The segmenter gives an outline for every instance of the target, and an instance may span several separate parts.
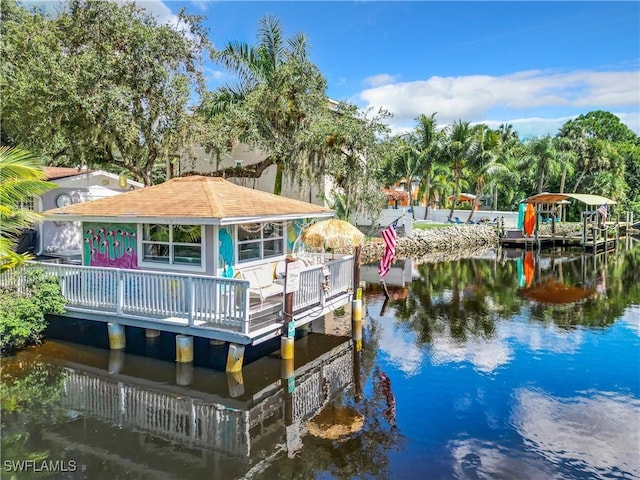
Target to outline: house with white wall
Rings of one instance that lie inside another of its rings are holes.
[[[26,206],[37,212],[41,212],[52,209],[109,197],[134,190],[143,188],[144,184],[101,170],[89,170],[85,168],[59,167],[44,167],[47,181],[55,183],[56,187],[33,199],[33,204]],[[45,220],[36,226],[37,238],[33,253],[37,255],[45,255],[79,259],[82,251],[82,237],[80,221]]]

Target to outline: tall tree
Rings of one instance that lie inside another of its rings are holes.
[[[460,192],[460,185],[468,160],[474,156],[477,145],[477,141],[474,136],[469,122],[459,120],[448,127],[448,134],[445,141],[444,152],[444,158],[450,168],[454,178],[454,186],[453,199],[448,219],[451,222]]]
[[[498,133],[489,129],[486,125],[481,124],[472,127],[477,139],[477,147],[474,154],[470,159],[470,174],[475,184],[475,198],[472,204],[472,208],[466,222],[471,222],[476,209],[479,205],[484,193],[485,186],[495,177],[500,174],[505,174],[508,170],[506,166],[498,161],[501,150],[501,141],[503,137]]]
[[[37,196],[56,186],[53,184],[45,181],[46,176],[39,163],[38,159],[32,154],[20,148],[14,147],[0,146],[0,270],[12,268],[23,263],[29,256],[25,254],[17,254],[14,250],[17,241],[24,230],[40,220],[41,216],[29,209],[22,208],[23,204],[33,200],[33,196]]]
[[[224,49],[213,53],[212,58],[222,64],[239,79],[237,84],[224,86],[210,95],[200,108],[212,120],[221,115],[226,115],[228,121],[233,119],[241,125],[240,140],[261,148],[269,154],[268,165],[275,164],[277,168],[274,193],[281,194],[284,174],[295,170],[298,161],[308,149],[304,141],[303,130],[315,112],[328,108],[329,103],[325,93],[326,82],[315,65],[308,61],[308,47],[306,37],[300,33],[286,39],[278,20],[271,15],[261,19],[257,37],[258,43],[252,46],[245,43],[229,42]]]
[[[545,186],[549,183],[549,178],[558,173],[560,166],[558,151],[552,137],[547,136],[542,138],[532,139],[527,145],[528,154],[523,160],[521,164],[522,168],[529,168],[534,175],[534,179],[537,184],[536,193],[543,193]]]
[[[417,124],[412,135],[412,142],[419,153],[420,160],[420,164],[422,171],[420,186],[424,193],[426,200],[424,219],[427,218],[431,193],[431,184],[434,167],[440,158],[440,151],[441,141],[443,137],[443,131],[437,128],[436,113],[433,113],[429,116],[422,114],[417,117]]]
[[[187,110],[193,94],[203,90],[202,55],[209,43],[200,25],[200,18],[179,13],[179,25],[163,25],[136,4],[83,0],[72,0],[52,19],[38,12],[27,12],[10,0],[2,3],[2,55],[5,60],[2,67],[3,127],[10,137],[47,157],[56,164],[74,165],[85,163],[119,171],[128,171],[147,184],[151,184],[154,165],[165,162],[170,154],[189,142],[195,119]]]

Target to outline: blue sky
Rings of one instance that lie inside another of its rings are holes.
[[[502,123],[511,123],[522,137],[555,134],[562,124],[580,114],[595,110],[605,110],[615,114],[634,131],[640,134],[640,2],[535,2],[355,1],[312,1],[282,2],[137,0],[140,4],[167,22],[184,6],[191,13],[205,16],[210,38],[219,49],[231,40],[255,44],[259,20],[270,13],[279,19],[287,37],[303,31],[311,46],[311,59],[327,79],[329,96],[337,100],[347,100],[361,107],[383,107],[395,115],[389,122],[395,132],[413,128],[417,115],[437,112],[438,123],[445,124],[460,119],[474,123],[483,122],[495,128]],[[206,71],[210,89],[234,80],[222,67],[207,62]]]

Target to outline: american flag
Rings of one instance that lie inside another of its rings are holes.
[[[604,204],[597,209],[597,213],[602,217],[602,221],[603,223],[606,222],[608,213],[607,204]]]
[[[385,277],[390,269],[395,255],[397,237],[395,228],[396,222],[393,223],[393,224],[383,230],[381,234],[385,244],[385,248],[378,271],[381,278]]]

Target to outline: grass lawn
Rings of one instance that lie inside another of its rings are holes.
[[[413,226],[414,229],[428,229],[445,228],[451,226],[455,224],[449,223],[415,223]]]

